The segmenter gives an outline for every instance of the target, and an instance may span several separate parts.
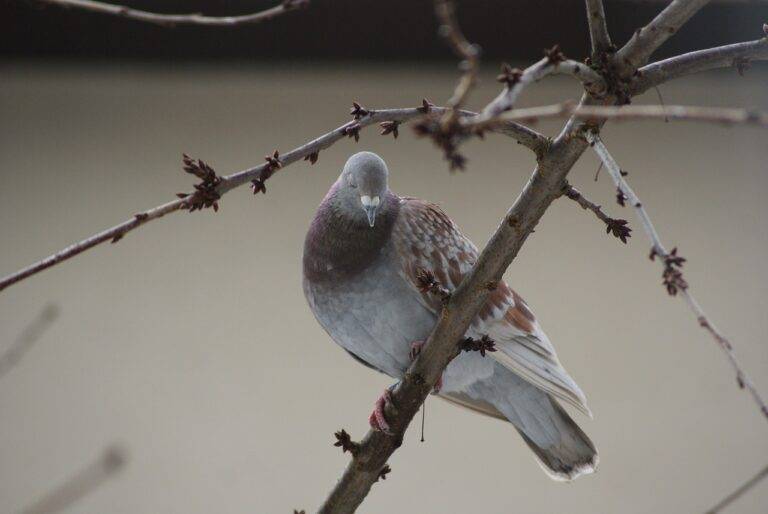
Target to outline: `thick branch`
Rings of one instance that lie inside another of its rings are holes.
[[[36,0],[40,2],[68,8],[78,8],[93,12],[112,15],[164,26],[186,25],[231,26],[245,24],[254,24],[271,19],[290,11],[305,7],[309,4],[309,0],[283,0],[281,4],[259,12],[235,16],[206,16],[198,13],[186,14],[167,14],[157,13],[135,9],[125,6],[90,0]]]
[[[634,96],[640,94],[651,88],[676,78],[712,69],[743,65],[752,60],[768,60],[768,37],[758,40],[728,45],[691,52],[649,64],[639,69],[638,75],[631,85],[631,91]]]
[[[607,27],[606,19],[602,0],[585,0],[588,20],[593,58],[597,58],[601,54],[612,48],[611,39]]]
[[[572,102],[565,102],[560,104],[522,109],[517,109],[505,114],[497,120],[492,120],[478,128],[494,130],[496,121],[508,122],[513,120],[523,123],[533,124],[543,119],[561,118],[572,117],[585,120],[614,120],[618,121],[637,120],[650,120],[703,122],[730,125],[749,125],[768,128],[768,113],[762,111],[730,108],[722,108],[673,105],[669,106],[653,105],[596,106],[578,105]]]
[[[622,69],[626,75],[630,75],[640,66],[646,63],[650,56],[670,37],[674,34],[697,12],[711,0],[674,0],[647,25],[637,30],[630,40],[617,54],[617,63]]]
[[[87,250],[107,241],[116,242],[129,232],[145,224],[171,213],[184,209],[188,204],[189,198],[181,198],[136,214],[124,222],[89,237],[14,273],[0,279],[0,291],[22,280],[69,259]],[[399,123],[405,122],[424,114],[424,108],[405,108],[374,111],[368,111],[360,119],[351,121],[299,147],[280,156],[281,166],[285,167],[302,159],[316,158],[318,152],[374,123],[389,121]],[[222,178],[215,191],[218,195],[222,195],[235,188],[253,180],[264,181],[273,172],[269,162]],[[547,141],[545,137],[530,129],[513,122],[509,122],[502,126],[498,126],[498,132],[508,135],[527,147],[538,153]],[[443,114],[446,108],[431,106],[430,111]],[[477,116],[471,111],[461,111],[461,116]]]
[[[392,394],[395,410],[387,411],[387,418],[394,436],[371,430],[360,443],[360,447],[319,512],[340,514],[353,512],[366,496],[389,457],[400,446],[405,430],[449,362],[458,353],[459,343],[490,292],[488,284],[497,283],[551,203],[562,194],[566,184],[565,177],[587,146],[586,141],[577,135],[584,128],[577,120],[570,120],[539,161],[536,169],[518,198],[508,212],[480,255],[474,267],[452,294],[442,312],[439,320],[419,355]],[[588,96],[583,101],[592,101]]]
[[[635,193],[627,183],[619,167],[598,136],[591,132],[586,134],[588,140],[610,174],[620,192],[626,197],[626,201],[633,207],[652,245],[651,258],[657,258],[665,267],[665,284],[669,292],[674,295],[679,293],[686,302],[696,317],[700,326],[709,332],[727,357],[735,372],[739,387],[747,389],[763,415],[768,419],[768,407],[751,380],[737,360],[730,342],[715,326],[691,293],[688,284],[682,278],[678,269],[685,260],[676,255],[676,250],[668,252],[663,245],[653,224],[645,208]]]

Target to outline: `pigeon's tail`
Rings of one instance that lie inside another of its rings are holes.
[[[523,429],[516,427],[524,440],[535,454],[544,470],[551,478],[561,481],[570,481],[582,475],[592,473],[596,470],[599,460],[597,450],[592,442],[563,408],[554,399],[549,398],[555,413],[552,427],[558,432],[559,440],[555,442],[538,443]]]
[[[593,443],[563,408],[547,393],[534,386],[507,370],[497,370],[492,377],[472,384],[462,393],[453,393],[441,394],[448,400],[489,416],[505,419],[512,423],[535,454],[542,467],[551,478],[562,481],[572,480],[581,475],[594,472],[598,463],[598,453]]]

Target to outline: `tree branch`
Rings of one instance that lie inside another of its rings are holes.
[[[605,119],[580,121],[577,116],[571,116],[565,126],[540,157],[533,174],[480,255],[474,267],[452,294],[425,345],[392,394],[393,408],[388,408],[387,417],[393,436],[370,430],[360,444],[342,476],[319,511],[323,513],[352,513],[362,502],[392,453],[401,445],[405,430],[449,362],[456,354],[459,343],[468,327],[487,298],[489,284],[497,283],[551,203],[565,191],[567,174],[588,145],[582,133],[600,128]],[[528,80],[516,88],[517,82],[509,82],[506,90],[483,110],[480,116],[465,121],[465,125],[486,121],[509,109],[524,86],[547,74],[541,62],[512,78],[520,79],[525,75]],[[593,106],[597,102],[608,104],[619,100],[614,95],[598,98],[585,93],[577,110]]]
[[[717,514],[744,494],[757,484],[763,479],[768,476],[768,465],[754,476],[730,494],[709,510],[708,510],[706,514]]]
[[[607,26],[603,3],[603,0],[585,0],[589,27],[593,60],[597,58],[602,54],[608,51],[613,47]]]
[[[584,209],[590,211],[601,221],[606,224],[606,233],[612,233],[613,236],[619,239],[626,244],[627,238],[631,237],[631,228],[627,226],[627,221],[623,219],[619,219],[611,218],[602,211],[602,207],[590,201],[579,191],[571,185],[567,185],[563,195],[574,201]]]
[[[518,97],[526,87],[550,74],[563,74],[570,75],[582,82],[586,90],[592,95],[598,97],[607,92],[606,83],[600,75],[588,66],[578,62],[565,59],[557,45],[548,51],[549,55],[522,71],[515,69],[503,69],[503,75],[508,76],[507,85],[503,91],[481,111],[480,115],[475,118],[467,119],[465,125],[469,127],[476,127],[485,125],[488,121],[493,119],[512,108]]]
[[[418,356],[392,394],[392,406],[387,408],[387,419],[394,436],[371,430],[360,443],[354,443],[355,451],[344,473],[319,512],[351,513],[360,505],[372,486],[388,468],[387,460],[401,444],[406,429],[447,365],[458,353],[466,331],[489,295],[493,284],[498,282],[552,202],[565,192],[567,174],[588,146],[584,133],[601,126],[609,116],[584,115],[596,104],[614,104],[616,98],[600,74],[583,64],[566,60],[555,46],[543,60],[522,72],[510,69],[504,73],[505,90],[478,115],[461,111],[461,123],[469,128],[493,119],[495,129],[501,125],[520,142],[537,151],[538,163],[530,179],[498,227],[470,272],[450,295],[437,323]],[[396,134],[397,124],[431,112],[438,114],[446,112],[425,102],[422,108],[369,112],[358,105],[354,110],[356,119],[282,156],[275,152],[265,164],[224,177],[208,173],[202,163],[195,169],[202,181],[197,190],[188,196],[138,215],[132,219],[0,281],[0,289],[75,255],[106,240],[115,240],[147,221],[184,208],[215,206],[215,198],[251,180],[258,185],[255,191],[264,190],[264,182],[278,169],[303,158],[315,160],[319,152],[345,136],[357,138],[361,129],[378,121],[389,123],[383,131]],[[571,116],[560,134],[551,142],[531,130],[506,120],[495,120],[502,113],[512,108],[523,88],[551,73],[568,73],[581,80],[587,92],[573,112],[558,114]],[[648,56],[668,37],[669,28],[676,30],[706,2],[702,0],[676,0],[648,26],[639,32],[622,51],[630,68],[647,52]],[[727,342],[701,312],[699,322],[725,347]],[[674,252],[667,253],[658,245],[666,268],[679,259]],[[463,88],[465,76],[459,83],[456,105],[460,105],[470,87]],[[684,296],[689,293],[679,280],[676,285]],[[752,386],[745,376],[739,375],[745,387]]]
[[[21,511],[22,514],[52,514],[66,509],[83,497],[100,486],[108,479],[115,475],[125,466],[127,459],[127,454],[121,447],[114,445],[107,448],[96,462],[92,463],[69,479],[61,485]]]
[[[550,51],[550,55],[521,71],[517,69],[502,69],[502,73],[506,78],[506,88],[482,110],[479,116],[469,121],[468,125],[475,126],[481,125],[511,109],[524,88],[550,74],[562,73],[572,75],[597,94],[606,90],[605,81],[595,71],[583,64],[575,61],[566,60],[556,45]]]
[[[651,88],[679,77],[713,69],[733,66],[737,66],[741,63],[747,63],[751,60],[768,60],[768,37],[757,40],[733,44],[691,52],[652,63],[639,69],[637,76],[630,86],[631,94],[636,95],[641,94]]]
[[[189,25],[220,26],[231,26],[245,24],[254,24],[274,18],[285,13],[309,6],[309,0],[284,0],[278,5],[256,13],[234,16],[206,16],[198,13],[186,14],[163,14],[140,10],[121,5],[107,3],[91,0],[36,0],[39,2],[67,8],[78,8],[93,12],[112,15],[164,26]]]
[[[638,67],[647,62],[650,56],[670,37],[675,33],[697,12],[711,0],[674,0],[647,25],[637,30],[630,40],[617,54],[617,63],[626,76],[631,75]]]
[[[669,252],[665,249],[651,220],[645,208],[635,193],[627,183],[619,167],[598,136],[591,131],[585,135],[595,151],[604,164],[620,192],[626,197],[626,201],[633,207],[644,229],[652,244],[651,260],[657,257],[664,267],[664,283],[668,291],[672,295],[680,294],[696,317],[699,325],[709,333],[723,351],[735,371],[738,384],[740,388],[748,390],[763,415],[768,419],[768,407],[751,380],[737,360],[730,342],[716,327],[690,292],[687,282],[683,279],[680,268],[685,260],[677,255],[676,248]]]
[[[668,120],[714,123],[728,125],[747,125],[768,128],[768,113],[762,111],[730,108],[722,108],[672,105],[668,106],[656,105],[595,106],[579,105],[573,102],[565,102],[560,104],[522,109],[516,109],[505,114],[497,120],[505,122],[514,121],[532,124],[544,119],[573,117],[577,119],[590,120],[614,120],[618,121],[637,120]],[[494,129],[496,121],[491,120],[486,124],[479,126],[480,129]]]
[[[455,7],[453,3],[445,0],[435,0],[435,9],[440,26],[437,32],[446,39],[449,45],[461,60],[459,65],[463,72],[452,96],[447,103],[448,108],[458,109],[463,105],[471,89],[476,82],[479,65],[479,58],[480,52],[479,47],[470,43],[462,33],[455,16]]]
[[[58,316],[58,309],[55,304],[48,304],[42,311],[19,335],[13,343],[0,357],[0,378],[6,375],[21,359],[26,353],[40,338],[55,320]]]
[[[565,177],[587,146],[585,139],[572,136],[582,128],[575,120],[557,137],[539,163],[531,178],[480,255],[474,267],[453,292],[429,338],[399,384],[392,393],[393,408],[386,411],[392,437],[371,429],[359,444],[359,448],[319,512],[340,514],[353,512],[366,496],[389,457],[401,444],[405,430],[449,362],[458,354],[460,341],[490,292],[488,284],[497,283],[551,203],[562,194],[565,184]]]
[[[117,242],[126,234],[145,224],[171,213],[187,208],[201,198],[201,191],[196,190],[183,197],[133,215],[130,219],[74,244],[27,267],[0,279],[0,291],[20,281],[67,260],[87,250],[107,241]],[[358,135],[360,130],[378,122],[393,122],[399,124],[424,115],[426,107],[380,110],[365,110],[365,114],[341,126],[286,153],[279,157],[280,167],[286,167],[302,159],[315,161],[319,152],[329,147],[341,139]],[[219,177],[215,187],[210,192],[217,198],[233,189],[253,180],[262,185],[276,171],[268,159],[265,163],[227,176]],[[513,122],[498,126],[498,132],[513,138],[538,154],[547,143],[547,139],[533,130]],[[428,106],[429,112],[444,113],[446,109],[442,107]],[[460,111],[461,116],[476,116],[476,112]]]

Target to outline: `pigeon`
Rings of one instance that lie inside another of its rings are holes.
[[[478,249],[437,205],[420,199],[395,195],[388,187],[388,169],[384,161],[371,151],[353,154],[319,206],[306,234],[303,258],[303,289],[312,313],[331,338],[360,363],[399,380],[435,326],[442,307],[441,299],[423,288],[424,272],[449,291],[455,289],[477,261]],[[462,352],[447,367],[434,392],[443,399],[476,412],[512,423],[546,472],[555,480],[569,480],[595,471],[598,461],[597,448],[558,402],[563,402],[592,417],[583,392],[559,362],[556,352],[527,303],[501,280],[469,327],[466,336],[478,340],[491,338],[495,352]],[[383,406],[390,400],[388,389],[377,402],[369,423],[375,429],[389,432]]]

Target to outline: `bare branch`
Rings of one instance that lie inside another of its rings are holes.
[[[419,136],[429,136],[435,144],[442,150],[451,170],[464,169],[466,158],[457,150],[462,142],[474,135],[481,136],[489,125],[496,126],[497,117],[511,108],[519,95],[525,87],[549,74],[569,74],[580,80],[591,96],[597,98],[607,94],[607,84],[600,74],[585,64],[566,59],[557,44],[544,52],[546,57],[523,71],[503,63],[497,80],[505,84],[505,89],[476,116],[459,119],[450,112],[440,118],[431,113],[413,127]],[[461,85],[466,81],[462,79],[454,94],[454,98],[463,98],[467,90]],[[546,147],[545,143],[534,150],[539,159]],[[426,107],[424,112],[430,112]]]
[[[613,47],[607,26],[603,3],[603,0],[585,0],[589,27],[593,59],[608,51]]]
[[[445,0],[434,0],[436,14],[439,24],[438,33],[446,40],[456,54],[461,60],[459,66],[462,74],[447,105],[448,109],[435,124],[435,129],[429,132],[435,144],[441,148],[445,158],[449,163],[451,169],[464,169],[465,157],[457,152],[457,132],[459,116],[458,109],[463,105],[476,81],[479,67],[479,59],[480,51],[479,47],[470,43],[462,33],[455,15],[455,7],[452,1]],[[425,102],[424,106],[425,114],[429,111],[429,105]],[[418,133],[423,135],[427,132],[417,130]]]
[[[435,8],[437,17],[440,24],[438,31],[441,36],[445,38],[458,57],[462,59],[459,65],[463,72],[452,96],[447,103],[447,107],[457,109],[463,105],[471,89],[476,82],[479,65],[479,58],[480,52],[479,48],[468,41],[462,33],[455,16],[455,7],[452,2],[445,0],[435,0]]]
[[[181,198],[133,215],[130,219],[74,244],[27,267],[0,279],[0,291],[22,280],[69,259],[106,241],[117,242],[129,232],[149,222],[160,218],[170,213],[189,208],[192,203],[200,199],[201,192],[197,190],[189,193],[180,194]],[[421,116],[425,113],[422,107],[366,111],[366,115],[347,123],[280,156],[281,167],[284,168],[302,159],[316,162],[318,153],[344,138],[358,133],[361,129],[376,123],[391,121],[401,123]],[[262,185],[275,172],[275,166],[268,160],[263,164],[226,176],[219,177],[214,189],[205,193],[213,204],[212,193],[220,197],[234,188],[253,181]],[[520,143],[538,153],[542,146],[546,145],[547,139],[533,130],[512,122],[497,126],[499,132],[513,138]],[[430,109],[436,113],[444,113],[447,108],[431,106]],[[468,111],[460,111],[461,116],[475,116],[478,114]]]
[[[647,25],[637,30],[628,43],[617,52],[617,63],[622,69],[625,75],[630,75],[640,66],[646,63],[650,56],[670,37],[674,34],[697,12],[711,0],[674,0]]]
[[[695,315],[700,326],[709,332],[728,359],[736,374],[737,382],[740,388],[748,390],[763,415],[768,419],[768,407],[751,380],[737,360],[730,342],[714,325],[693,296],[687,283],[683,280],[678,268],[682,265],[683,259],[678,256],[675,249],[669,252],[665,249],[652,222],[645,208],[635,193],[627,183],[619,167],[598,136],[589,131],[586,136],[593,148],[604,164],[619,190],[626,197],[627,201],[634,209],[644,229],[652,244],[651,259],[658,257],[664,266],[664,282],[670,294],[675,295],[679,293]]]
[[[512,70],[507,74],[511,76],[504,90],[491,102],[484,108],[478,117],[472,119],[468,119],[466,125],[475,127],[485,125],[488,121],[493,119],[512,108],[523,89],[550,74],[566,74],[574,77],[581,81],[587,91],[594,96],[600,96],[606,92],[606,84],[602,77],[590,67],[578,62],[565,59],[557,46],[548,51],[548,56],[522,71]]]
[[[564,195],[575,202],[584,209],[593,212],[597,218],[606,224],[606,232],[611,234],[626,244],[627,238],[631,237],[631,233],[632,229],[628,226],[628,222],[623,219],[617,219],[609,217],[602,211],[602,207],[590,201],[579,191],[572,186],[568,185],[565,190]]]
[[[40,338],[55,320],[58,316],[58,309],[55,304],[50,304],[45,306],[37,318],[32,321],[19,335],[14,342],[0,357],[0,378],[6,375],[21,359],[26,353]]]
[[[22,510],[22,514],[52,514],[66,509],[83,497],[99,487],[108,479],[114,476],[125,466],[127,459],[127,454],[121,447],[114,445],[105,450],[99,459],[80,471],[54,490],[49,492],[29,506]]]
[[[767,466],[733,492],[727,496],[717,504],[709,510],[708,510],[706,514],[717,514],[746,493],[768,475],[768,466]]]
[[[633,95],[641,94],[651,88],[676,78],[712,69],[734,66],[752,60],[768,60],[768,37],[758,40],[728,45],[691,52],[653,63],[639,69],[637,76],[631,85],[631,91]]]
[[[672,105],[668,106],[655,105],[594,106],[578,105],[573,102],[565,102],[560,104],[522,109],[517,109],[504,114],[498,121],[515,121],[532,124],[544,119],[573,117],[577,119],[596,120],[614,120],[618,121],[637,120],[668,120],[714,123],[728,125],[747,125],[768,128],[768,113],[760,111],[731,108],[722,108]],[[492,120],[477,128],[483,129],[494,129],[496,121]]]
[[[218,26],[231,26],[245,24],[254,24],[274,18],[285,13],[309,6],[309,0],[284,0],[278,5],[256,13],[234,16],[206,16],[198,13],[186,14],[167,14],[157,13],[135,9],[126,6],[101,2],[92,0],[35,0],[39,2],[67,8],[77,8],[93,12],[111,15],[164,26],[189,25]]]

